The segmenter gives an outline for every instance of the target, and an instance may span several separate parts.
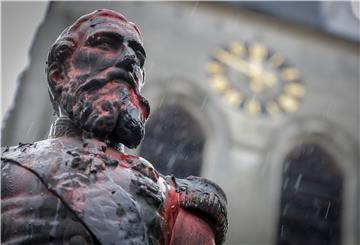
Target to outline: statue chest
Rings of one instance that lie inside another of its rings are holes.
[[[37,146],[27,149],[26,154],[19,154],[15,152],[8,152],[7,157],[35,174],[52,194],[58,197],[62,202],[96,238],[100,244],[126,244],[152,245],[165,244],[165,235],[166,225],[162,213],[166,190],[163,182],[159,181],[159,176],[150,164],[143,159],[119,153],[115,154],[98,148],[83,148],[78,146],[68,145],[63,148],[54,144],[46,147]]]
[[[84,155],[79,155],[65,161],[65,169],[52,177],[55,181],[52,187],[55,192],[60,194],[63,198],[70,206],[84,221],[95,234],[100,234],[102,243],[105,244],[113,244],[108,239],[114,240],[114,234],[117,234],[118,238],[122,244],[133,244],[134,240],[138,244],[164,244],[164,234],[165,222],[161,212],[165,197],[165,191],[159,183],[159,176],[151,166],[138,158],[133,157],[121,156],[116,158],[106,154]]]

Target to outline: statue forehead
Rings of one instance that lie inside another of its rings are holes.
[[[142,40],[140,35],[134,27],[132,23],[121,20],[108,17],[104,17],[95,17],[82,23],[76,32],[85,36],[83,37],[86,38],[96,33],[109,32],[114,32],[119,34],[125,38],[131,40],[135,40],[142,43]]]

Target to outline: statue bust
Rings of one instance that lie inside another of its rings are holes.
[[[197,245],[220,244],[224,243],[227,227],[226,200],[224,192],[215,183],[203,178],[191,176],[185,179],[179,179],[172,176],[163,176],[145,159],[124,153],[123,145],[132,148],[138,146],[144,135],[144,126],[150,111],[148,101],[141,95],[141,89],[144,84],[144,66],[146,55],[138,27],[126,19],[123,15],[111,10],[101,9],[81,17],[62,32],[51,48],[48,57],[46,69],[51,102],[58,117],[51,127],[49,138],[38,142],[3,148],[1,157],[2,175],[1,197],[2,225],[2,244],[74,244],[169,245]]]

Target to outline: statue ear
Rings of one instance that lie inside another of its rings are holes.
[[[51,86],[57,90],[63,86],[63,85],[66,81],[67,80],[66,77],[64,66],[63,64],[55,63],[48,68],[48,79],[51,84]]]
[[[144,86],[145,82],[145,69],[142,69],[142,81],[140,81],[141,83],[139,87],[140,89]]]

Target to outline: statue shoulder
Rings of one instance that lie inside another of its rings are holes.
[[[63,147],[61,141],[58,139],[50,139],[31,143],[20,143],[15,146],[9,146],[1,147],[1,159],[3,163],[3,161],[12,162],[22,162],[26,161],[27,162],[31,161],[34,157],[37,158],[41,156],[44,158],[47,154],[58,154]]]
[[[41,182],[40,179],[27,169],[18,164],[12,164],[13,162],[6,160],[1,160],[1,196],[2,200],[8,198],[16,196],[21,196],[18,194],[25,193],[32,193],[32,195],[36,195],[38,193],[46,191],[46,189]],[[4,203],[4,207],[6,207],[6,203]]]
[[[184,179],[179,179],[171,177],[174,183],[175,187],[177,191],[180,195],[180,203],[181,207],[185,209],[190,210],[206,218],[213,228],[215,232],[216,244],[223,244],[227,230],[228,225],[227,216],[227,199],[225,194],[223,190],[215,183],[205,178],[193,176],[191,176]]]
[[[150,162],[145,159],[141,157],[129,155],[124,154],[124,159],[129,165],[132,169],[139,172],[143,175],[149,178],[155,182],[155,183],[158,181],[160,174],[153,166]]]
[[[31,167],[32,165],[36,165],[40,162],[48,163],[51,152],[58,154],[59,150],[54,150],[59,148],[58,141],[52,140],[45,140],[33,143],[20,143],[16,146],[6,147],[1,147],[1,157],[2,189],[2,193],[11,196],[13,192],[32,192],[34,193],[38,190],[42,192],[44,188],[42,185],[40,180]]]

